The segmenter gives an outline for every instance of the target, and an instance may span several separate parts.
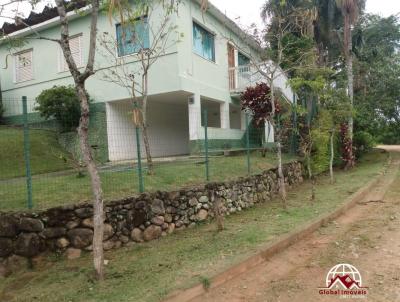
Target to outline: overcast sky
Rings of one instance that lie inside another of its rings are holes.
[[[260,9],[265,0],[209,0],[223,12],[242,25],[247,26],[251,25],[252,23],[261,24]],[[400,0],[367,0],[367,12],[379,14],[383,16],[388,16],[392,14],[400,14]],[[19,5],[18,10],[20,11],[24,11],[25,15],[29,14],[29,6]],[[9,0],[0,0],[0,3],[4,3],[9,2]],[[46,0],[43,2],[53,2],[50,0]],[[1,25],[4,21],[0,20]],[[42,5],[38,9],[42,9]]]
[[[251,25],[252,23],[261,24],[260,9],[265,1],[266,0],[210,0],[213,4],[217,6],[221,11],[225,13],[231,18],[235,20],[244,25]],[[366,8],[367,12],[372,13],[378,14],[385,17],[394,14],[400,14],[400,0],[367,0],[367,6]]]

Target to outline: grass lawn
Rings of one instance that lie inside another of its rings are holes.
[[[107,278],[100,286],[92,281],[92,263],[89,253],[79,259],[71,261],[60,260],[38,266],[35,270],[19,272],[6,279],[0,279],[0,301],[21,302],[35,301],[46,302],[58,301],[87,302],[159,301],[175,289],[186,288],[201,281],[207,280],[217,273],[244,259],[278,236],[286,233],[320,215],[331,211],[341,204],[346,198],[368,182],[381,171],[387,158],[387,154],[375,152],[366,156],[357,167],[348,172],[340,171],[336,173],[336,184],[330,185],[328,176],[319,176],[316,193],[317,199],[313,205],[309,202],[310,190],[309,183],[293,188],[288,194],[288,211],[282,211],[278,200],[258,205],[253,208],[228,217],[225,222],[226,230],[217,234],[214,223],[205,224],[179,232],[156,241],[108,252],[105,258],[111,260],[106,268]]]
[[[60,155],[68,156],[57,142],[56,132],[43,130],[30,130],[30,142],[31,146],[30,151],[32,173],[37,174],[63,170],[71,168],[60,158]],[[23,142],[23,132],[22,128],[12,128],[2,126],[0,129],[0,180],[23,176],[25,175],[25,168]]]
[[[66,175],[38,175],[33,177],[33,197],[34,211],[54,206],[87,201],[91,199],[90,177],[77,178],[75,173]],[[144,182],[146,191],[165,190],[173,190],[188,186],[201,184],[205,182],[205,165],[202,159],[155,164],[155,174],[150,176],[145,173]],[[122,198],[138,193],[138,175],[134,167],[118,166],[100,172],[104,193],[107,200]],[[243,154],[229,157],[211,157],[210,162],[210,181],[220,181],[247,175],[247,165],[246,156]],[[0,180],[0,210],[26,210],[26,183],[24,178],[3,181]],[[258,173],[277,165],[275,153],[268,153],[264,159],[257,151],[251,154],[251,173]],[[284,161],[294,160],[290,155],[284,155]]]

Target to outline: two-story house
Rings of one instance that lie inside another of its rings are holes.
[[[261,50],[256,42],[246,34],[232,21],[211,4],[206,12],[202,12],[198,0],[185,0],[180,4],[178,14],[171,15],[171,22],[174,22],[181,38],[164,52],[150,69],[149,76],[149,91],[148,118],[150,145],[154,157],[191,154],[200,150],[204,139],[202,112],[207,108],[208,132],[214,148],[242,148],[245,125],[244,115],[240,107],[239,93],[248,86],[262,80],[250,66],[250,61],[260,60]],[[60,34],[59,19],[50,8],[46,8],[40,17],[41,21],[27,28],[19,28],[8,32],[8,37],[25,39],[23,46],[11,52],[4,38],[0,46],[0,57],[5,58],[10,53],[13,61],[8,68],[0,71],[1,86],[3,100],[19,99],[24,96],[33,101],[44,89],[48,89],[56,85],[68,85],[73,83],[58,44],[51,41],[35,39],[34,35],[38,33],[49,38],[58,38]],[[110,60],[97,53],[96,60],[96,74],[87,80],[87,90],[93,100],[91,120],[91,141],[101,149],[103,160],[115,161],[136,158],[135,130],[130,113],[131,109],[130,93],[120,86],[103,78],[103,71],[110,67]],[[70,42],[74,58],[79,66],[84,66],[88,53],[90,16],[72,10],[69,14],[69,25],[72,38]],[[98,23],[98,33],[109,33],[117,42],[115,53],[124,58],[125,64],[139,64],[133,55],[139,48],[120,34],[120,24],[107,18],[106,14],[101,14]],[[289,102],[294,94],[286,85],[287,79],[283,73],[276,80],[276,85]],[[12,105],[8,109],[5,101],[6,118],[10,122],[17,121],[22,110]],[[150,44],[153,38],[152,31],[142,26],[140,36]],[[157,14],[153,14],[146,22],[153,23],[158,22]],[[31,116],[36,115],[31,105]],[[273,141],[273,135],[269,135],[269,142]]]

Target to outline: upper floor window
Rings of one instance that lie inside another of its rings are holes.
[[[205,29],[201,26],[194,22],[193,25],[193,44],[194,52],[204,58],[215,62],[215,35],[211,33]]]
[[[69,42],[71,53],[76,65],[78,68],[83,66],[83,62],[82,41],[82,34],[79,35],[75,36],[74,36],[69,39]],[[69,69],[68,65],[65,59],[62,49],[60,47],[59,52],[59,72],[68,71]]]
[[[239,66],[243,66],[250,65],[250,58],[243,54],[244,53],[238,52],[238,64]]]
[[[33,50],[27,50],[14,55],[15,82],[19,83],[20,82],[28,81],[33,79]]]
[[[116,24],[116,30],[117,42],[118,56],[123,56],[138,52],[143,49],[146,49],[150,47],[149,34],[149,27],[147,17],[139,17],[134,23],[122,24]]]

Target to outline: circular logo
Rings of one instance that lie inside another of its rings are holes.
[[[357,269],[353,266],[349,264],[339,264],[331,268],[327,275],[326,280],[326,284],[327,288],[331,288],[335,285],[337,280],[340,280],[345,287],[350,288],[355,285],[355,286],[360,287],[362,286],[362,280],[361,275]]]

